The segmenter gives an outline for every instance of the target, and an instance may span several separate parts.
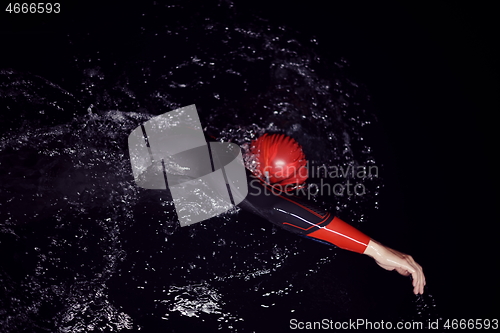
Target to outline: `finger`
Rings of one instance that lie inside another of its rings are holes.
[[[422,285],[421,284],[421,279],[419,278],[417,278],[415,282],[414,289],[414,293],[418,295],[419,294],[421,294]]]
[[[418,269],[419,281],[419,291],[422,295],[423,294],[425,283],[425,278],[422,267],[419,264],[415,263]]]
[[[416,294],[417,295],[422,293],[422,288],[421,281],[417,280],[414,280],[415,284],[414,282],[414,294]]]
[[[423,277],[421,273],[421,270],[417,270],[416,274],[415,289],[415,294],[422,294],[423,292]]]
[[[415,274],[412,274],[412,284],[414,288],[414,294],[418,295],[419,294],[423,294],[423,289],[424,285],[423,281],[423,277],[420,272],[421,271],[416,271]]]
[[[419,294],[423,294],[424,290],[425,282],[425,277],[423,273],[423,271],[420,265],[416,264],[418,269],[417,271],[418,275],[418,279],[417,290]]]
[[[421,286],[422,280],[420,274],[419,275],[420,271],[417,269],[416,269],[411,273],[412,285],[414,287],[413,291],[416,295],[420,293],[421,293],[422,285]]]
[[[413,289],[414,294],[418,294],[419,290],[419,283],[418,276],[416,274],[412,274],[411,276]]]

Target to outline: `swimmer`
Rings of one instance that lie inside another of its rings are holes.
[[[250,148],[246,158],[247,175],[249,179],[248,195],[238,206],[243,209],[256,214],[282,228],[309,238],[330,243],[347,250],[367,255],[373,258],[379,266],[387,270],[394,270],[403,275],[412,277],[413,290],[414,294],[422,294],[426,283],[422,268],[411,256],[387,247],[372,239],[341,219],[326,211],[312,205],[306,200],[291,194],[291,190],[302,188],[307,177],[306,160],[301,147],[295,140],[282,134],[264,135],[250,143]]]

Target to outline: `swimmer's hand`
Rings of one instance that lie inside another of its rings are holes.
[[[375,259],[378,265],[387,270],[395,270],[399,273],[405,276],[411,275],[413,279],[414,294],[423,294],[424,288],[426,283],[422,268],[411,256],[389,248],[373,240],[370,240],[367,247],[363,253]]]

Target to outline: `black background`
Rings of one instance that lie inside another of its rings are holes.
[[[350,62],[352,76],[366,85],[372,97],[374,109],[384,132],[374,133],[375,152],[386,162],[386,201],[377,217],[379,223],[367,230],[374,238],[411,254],[423,266],[427,277],[429,292],[435,296],[442,318],[498,318],[498,229],[494,227],[499,221],[494,213],[498,200],[498,177],[495,156],[498,152],[498,138],[495,124],[498,102],[498,20],[494,15],[493,5],[469,5],[440,1],[430,3],[414,2],[404,4],[387,1],[380,3],[305,1],[259,1],[235,2],[240,9],[316,37],[322,53],[335,59],[342,56]],[[60,61],[68,61],[69,46],[60,44],[61,36],[74,31],[105,31],[125,40],[128,32],[133,29],[129,23],[140,19],[141,6],[114,2],[98,3],[76,1],[64,5],[62,14],[7,14],[2,7],[0,19],[1,67],[33,72],[50,80],[62,77],[57,71]],[[132,51],[135,45],[131,41],[118,52]],[[193,1],[193,11],[206,8]]]

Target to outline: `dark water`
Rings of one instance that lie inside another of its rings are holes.
[[[426,321],[440,317],[439,304],[430,293],[417,297],[411,294],[410,280],[381,270],[370,259],[292,235],[244,212],[234,211],[189,227],[179,228],[173,204],[164,192],[137,188],[133,180],[127,148],[128,133],[151,117],[190,104],[196,104],[203,127],[217,139],[243,144],[265,132],[280,132],[295,137],[303,146],[311,168],[376,167],[378,174],[361,177],[351,174],[334,179],[316,176],[309,181],[320,186],[321,182],[361,184],[364,195],[317,195],[310,199],[363,230],[377,230],[378,211],[383,208],[386,162],[373,151],[385,144],[377,139],[381,131],[367,92],[354,76],[346,59],[325,54],[321,39],[249,13],[231,2],[223,1],[200,5],[153,3],[123,14],[127,23],[117,20],[94,28],[61,21],[74,29],[40,38],[39,43],[58,51],[43,53],[31,63],[19,59],[19,66],[0,67],[0,243],[2,258],[0,269],[0,327],[2,332],[92,332],[111,331],[188,332],[211,331],[252,332],[287,331],[292,318],[303,320],[366,318],[399,321]],[[95,16],[103,18],[108,11]]]

